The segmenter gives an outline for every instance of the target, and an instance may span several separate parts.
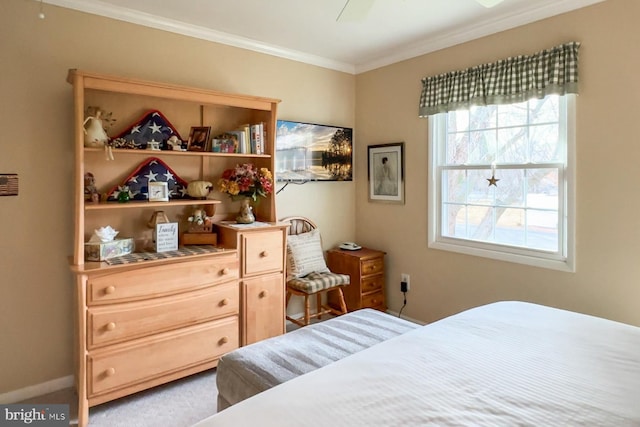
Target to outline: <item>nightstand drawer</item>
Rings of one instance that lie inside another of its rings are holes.
[[[283,258],[283,236],[280,230],[262,232],[248,233],[242,235],[243,267],[243,275],[259,274],[272,271],[281,271],[284,265]]]
[[[377,275],[371,276],[363,277],[361,282],[362,286],[361,292],[364,294],[379,291],[384,288],[384,275]]]
[[[362,304],[361,308],[376,308],[385,304],[384,296],[382,292],[378,292],[373,294],[363,295],[362,298]]]
[[[88,357],[88,373],[89,397],[116,389],[134,385],[182,369],[211,361],[239,346],[239,332],[238,316],[163,334],[129,343],[90,353]]]
[[[237,279],[239,276],[237,256],[235,253],[223,256],[219,256],[179,263],[153,266],[97,276],[89,276],[87,284],[88,288],[87,293],[88,305],[92,305],[131,301],[172,294]]]
[[[239,314],[239,287],[236,281],[179,295],[153,299],[145,301],[94,307],[88,308],[88,348],[92,349],[96,347],[119,342],[129,339],[138,338],[160,332],[185,326],[192,325],[234,314]]]
[[[375,258],[377,259],[366,260],[362,261],[361,266],[362,271],[362,275],[368,275],[380,273],[384,270],[384,262],[382,258]]]

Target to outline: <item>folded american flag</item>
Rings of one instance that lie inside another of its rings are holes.
[[[169,198],[190,198],[187,194],[187,187],[188,183],[177,175],[174,171],[159,158],[152,157],[147,159],[143,162],[119,185],[114,186],[107,194],[107,201],[117,201],[119,193],[127,190],[130,200],[148,200],[148,182],[167,182],[169,194]]]
[[[182,139],[174,127],[164,115],[159,110],[149,110],[142,118],[113,138],[113,148],[125,148],[146,149],[150,142],[158,143],[160,149],[164,150],[171,149],[167,145],[167,141],[170,137],[175,136],[182,142]]]

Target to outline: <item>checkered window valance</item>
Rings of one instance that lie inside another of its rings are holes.
[[[530,55],[523,55],[509,58],[495,62],[422,79],[423,88],[420,99],[419,112],[420,117],[478,105],[500,104],[521,102],[533,98],[542,98],[550,94],[577,93],[578,79],[578,56],[579,42],[570,42]]]

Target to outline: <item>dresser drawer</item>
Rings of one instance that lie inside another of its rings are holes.
[[[362,294],[363,294],[384,290],[384,275],[375,275],[373,276],[367,276],[362,278],[361,283],[361,290]]]
[[[376,293],[368,294],[362,296],[362,303],[361,308],[376,308],[384,306],[384,296],[382,292],[378,292]]]
[[[90,352],[88,358],[88,375],[89,397],[145,381],[219,358],[223,354],[239,347],[239,325],[237,315],[232,317],[135,341],[134,343],[120,345],[113,349]]]
[[[87,291],[88,305],[105,304],[109,303],[131,301],[176,293],[237,279],[239,277],[238,264],[236,254],[225,256],[220,256],[164,265],[159,265],[96,276],[89,276],[87,284]]]
[[[93,307],[88,309],[88,345],[89,349],[151,334],[207,321],[239,313],[239,287],[236,281],[178,295],[152,299],[148,301],[144,301]]]
[[[384,268],[384,262],[382,258],[377,258],[375,259],[365,260],[361,261],[361,267],[362,275],[368,275],[375,274],[383,272]]]
[[[283,258],[284,254],[283,243],[283,235],[281,229],[272,231],[245,233],[242,235],[243,269],[243,275],[247,275],[263,273],[273,271],[281,271],[284,265]]]

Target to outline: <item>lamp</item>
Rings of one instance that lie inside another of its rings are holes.
[[[164,223],[168,223],[170,222],[164,211],[155,211],[147,224],[149,228],[154,229],[155,229],[158,224]]]

